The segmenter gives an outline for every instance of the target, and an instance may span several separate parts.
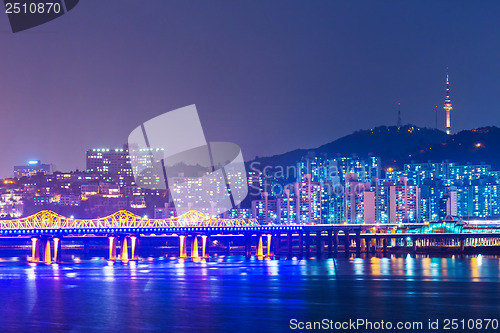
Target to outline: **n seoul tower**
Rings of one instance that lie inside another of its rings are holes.
[[[444,105],[444,109],[446,112],[446,134],[450,135],[451,133],[451,115],[452,105],[450,97],[449,78],[448,72],[448,68],[447,67],[446,84],[446,95]]]

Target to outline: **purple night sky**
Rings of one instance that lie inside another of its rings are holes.
[[[61,172],[85,168],[84,158],[86,148],[120,147],[126,142],[129,132],[146,120],[179,107],[196,103],[208,141],[231,141],[241,146],[246,159],[280,153],[299,148],[316,147],[359,129],[383,125],[395,125],[397,120],[397,102],[401,102],[403,122],[434,128],[434,106],[439,104],[441,129],[444,125],[445,70],[449,65],[453,106],[452,125],[454,131],[489,125],[500,125],[498,96],[500,87],[500,1],[274,1],[195,1],[83,0],[72,11],[58,19],[30,30],[12,34],[5,13],[0,13],[0,113],[1,117],[0,142],[1,158],[0,177],[12,176],[12,167],[33,158],[55,164]]]

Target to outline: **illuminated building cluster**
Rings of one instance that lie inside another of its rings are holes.
[[[316,186],[315,192],[308,195],[311,202],[320,196],[319,205],[306,205],[307,201],[299,200],[294,184],[284,185],[285,190],[279,191],[280,177],[261,174],[262,180],[251,182],[262,184],[261,198],[253,201],[252,210],[255,217],[267,223],[276,223],[280,224],[295,223],[405,223],[442,220],[446,217],[466,219],[471,218],[491,218],[500,216],[499,183],[500,172],[491,170],[491,166],[483,164],[470,164],[464,165],[446,162],[438,163],[415,163],[407,164],[400,170],[396,170],[392,167],[382,170],[379,158],[373,157],[362,159],[355,157],[338,157],[329,159],[325,157],[306,156],[297,165],[297,178],[309,181]],[[301,218],[299,213],[307,211],[311,218]]]
[[[30,161],[27,166],[14,166],[14,178],[3,180],[0,189],[0,218],[14,218],[28,215],[44,209],[50,209],[70,216],[74,215],[84,218],[92,218],[108,215],[120,210],[128,209],[138,214],[154,216],[156,207],[162,212],[168,203],[168,196],[165,191],[155,190],[144,190],[135,185],[127,147],[120,149],[91,149],[86,152],[87,171],[53,172],[53,165],[43,164],[38,161]],[[151,163],[145,160],[144,164]]]
[[[159,160],[162,152],[158,150],[145,150],[143,159],[130,162],[126,146],[122,149],[93,149],[86,152],[88,170],[63,173],[40,169],[41,162],[27,164],[39,169],[35,173],[27,171],[26,175],[2,180],[0,188],[0,218],[16,218],[29,215],[45,209],[50,209],[65,215],[83,218],[94,218],[108,215],[120,210],[129,210],[136,214],[153,218],[168,218],[176,215],[176,207],[193,205],[204,214],[229,218],[256,218],[263,224],[314,224],[405,223],[442,220],[446,218],[464,219],[500,217],[500,171],[496,171],[486,164],[459,164],[450,162],[405,164],[400,170],[393,166],[382,169],[381,159],[373,156],[365,158],[308,154],[294,165],[281,167],[273,166],[250,166],[246,184],[236,182],[232,179],[245,179],[240,175],[230,173],[226,175],[238,191],[248,186],[249,198],[240,205],[227,211],[208,200],[212,197],[224,196],[230,198],[231,188],[223,193],[219,178],[210,179],[209,172],[198,171],[188,177],[181,173],[170,179],[175,185],[178,200],[174,202],[169,190],[147,189],[136,186],[131,170],[135,167],[144,167]]]
[[[14,167],[14,177],[18,178],[25,177],[29,177],[34,176],[40,173],[43,174],[49,174],[53,173],[55,166],[51,164],[43,164],[38,160],[30,160],[27,165],[17,166]]]

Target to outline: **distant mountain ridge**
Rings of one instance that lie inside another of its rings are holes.
[[[493,126],[469,130],[465,130],[453,135],[447,135],[442,130],[423,128],[411,124],[403,126],[399,129],[395,126],[381,126],[366,130],[360,130],[314,149],[298,149],[282,154],[266,157],[259,157],[247,163],[259,162],[261,166],[283,166],[294,165],[304,156],[311,152],[319,156],[324,155],[330,157],[356,155],[360,157],[377,156],[381,157],[383,167],[402,168],[403,164],[411,162],[439,162],[447,160],[451,162],[478,164],[484,162],[500,170],[500,129]]]

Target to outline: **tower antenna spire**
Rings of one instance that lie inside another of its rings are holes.
[[[438,129],[438,107],[436,104],[435,109],[435,129]]]
[[[446,95],[444,105],[444,109],[446,113],[446,134],[450,135],[451,133],[451,117],[452,105],[451,101],[450,96],[449,77],[448,68],[447,66],[446,79]]]
[[[398,120],[397,125],[398,131],[399,131],[402,125],[401,116],[400,102],[399,104],[398,102]]]

